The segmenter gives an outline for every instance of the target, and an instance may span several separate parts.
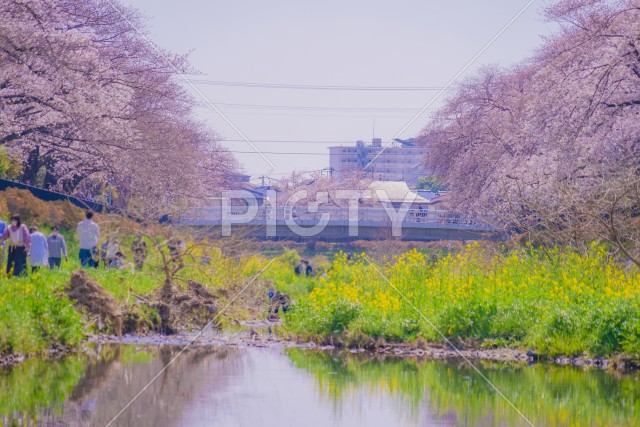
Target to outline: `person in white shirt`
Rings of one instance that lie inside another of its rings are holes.
[[[28,256],[29,262],[34,273],[41,267],[48,265],[48,245],[46,236],[41,232],[40,232],[36,226],[31,226],[29,230],[30,234],[31,242],[30,250]]]
[[[91,211],[86,211],[86,220],[80,222],[77,226],[77,233],[79,240],[79,244],[80,248],[79,253],[79,257],[82,267],[96,267],[96,263],[94,262],[93,255],[97,253],[97,246],[100,236],[100,230],[98,224],[92,221],[94,213]]]

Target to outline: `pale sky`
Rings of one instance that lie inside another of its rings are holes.
[[[148,18],[147,29],[152,40],[160,46],[176,53],[190,53],[191,64],[202,74],[188,77],[194,80],[324,86],[411,87],[443,87],[527,4],[529,0],[396,0],[327,0],[321,1],[265,0],[123,0]],[[196,83],[197,88],[275,165],[275,170],[223,119],[194,92],[203,105],[197,113],[220,137],[244,167],[244,172],[255,178],[264,174],[278,178],[293,171],[316,170],[328,167],[328,145],[354,144],[357,139],[371,140],[375,126],[375,136],[389,142],[439,91],[346,91],[218,86]],[[488,64],[512,65],[532,55],[542,42],[541,37],[552,32],[555,26],[545,23],[539,12],[552,0],[536,0],[473,64],[461,78]],[[414,137],[429,120],[427,111],[399,136],[403,138]],[[249,107],[245,105],[287,106],[305,108]],[[269,154],[274,152],[306,154]]]

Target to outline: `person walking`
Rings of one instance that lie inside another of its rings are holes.
[[[80,248],[79,253],[79,257],[82,267],[95,267],[96,263],[94,262],[93,255],[97,253],[97,246],[100,236],[100,230],[98,224],[91,220],[95,214],[91,211],[87,211],[85,215],[86,219],[77,224],[77,232],[79,240],[79,244]]]
[[[47,237],[41,232],[40,232],[36,226],[33,226],[29,229],[31,241],[30,250],[28,254],[29,263],[33,274],[41,268],[39,267],[48,266],[48,250]]]
[[[59,228],[57,226],[53,226],[51,235],[47,238],[47,242],[49,250],[49,265],[50,269],[60,268],[63,255],[68,262],[68,256],[65,239],[59,232]]]
[[[7,274],[13,272],[13,276],[17,276],[26,274],[26,263],[27,255],[31,242],[30,235],[26,226],[21,223],[20,215],[14,215],[11,219],[11,223],[4,231],[0,240],[2,242],[8,241],[8,247]]]

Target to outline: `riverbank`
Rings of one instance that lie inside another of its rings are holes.
[[[428,343],[422,340],[402,343],[374,343],[366,347],[345,347],[341,345],[322,344],[284,339],[272,331],[277,329],[278,325],[265,321],[249,321],[244,328],[236,328],[236,332],[228,333],[216,331],[206,333],[182,331],[172,335],[151,332],[118,336],[107,334],[86,334],[86,339],[81,345],[73,347],[56,346],[38,354],[6,354],[0,356],[0,370],[9,369],[31,358],[54,361],[63,359],[72,355],[86,354],[91,356],[95,351],[94,345],[124,345],[157,347],[172,346],[180,348],[233,347],[264,348],[294,348],[311,351],[320,351],[338,355],[345,354],[360,354],[372,360],[383,361],[389,359],[414,359],[418,361],[457,360],[471,365],[481,361],[521,364],[532,366],[540,363],[559,366],[570,366],[582,368],[591,368],[628,373],[640,370],[640,360],[626,355],[617,355],[610,357],[590,357],[584,354],[572,357],[564,356],[552,357],[542,356],[533,351],[507,347],[488,349],[463,347],[455,348],[437,343]]]
[[[24,278],[0,278],[0,299],[4,309],[0,314],[0,352],[9,361],[22,361],[24,356],[45,356],[59,348],[72,352],[97,335],[118,333],[117,323],[124,334],[168,334],[199,330],[206,324],[223,333],[233,332],[245,321],[267,318],[269,307],[268,290],[276,290],[288,294],[294,302],[278,324],[271,327],[280,342],[312,345],[321,348],[365,349],[376,353],[442,357],[460,356],[448,346],[452,342],[468,358],[519,361],[549,360],[554,363],[634,369],[640,353],[640,271],[617,266],[603,247],[595,245],[582,255],[568,250],[525,247],[509,249],[473,244],[453,253],[412,250],[396,256],[338,253],[332,260],[321,254],[311,260],[317,275],[310,277],[295,275],[294,268],[301,256],[291,249],[271,258],[251,250],[241,253],[186,235],[186,248],[178,261],[167,256],[165,229],[154,235],[145,235],[150,254],[143,269],[86,269],[87,277],[93,284],[74,294],[86,295],[85,289],[102,289],[110,303],[93,304],[99,307],[112,306],[107,316],[69,296],[69,279],[80,267],[75,259],[56,271],[43,270]],[[119,227],[122,247],[128,247],[136,229],[125,231]],[[70,247],[75,244],[69,235]]]

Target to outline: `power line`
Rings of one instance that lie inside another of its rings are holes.
[[[289,110],[283,109],[276,109],[273,111],[261,111],[258,109],[251,110],[247,109],[234,110],[234,107],[223,107],[220,108],[224,111],[226,115],[247,115],[252,116],[299,117],[332,117],[353,119],[364,118],[369,118],[373,116],[377,118],[400,119],[407,117],[411,117],[415,114],[410,111],[392,111],[388,112],[359,110],[338,110],[334,111],[330,110],[299,110],[293,109]],[[205,114],[213,111],[203,106]]]
[[[374,113],[377,118],[399,119],[403,119],[406,117],[412,117],[413,113],[386,113],[382,115],[378,113],[353,111],[349,112],[334,113],[317,111],[319,112],[299,112],[295,111],[287,112],[269,112],[247,111],[231,111],[225,108],[224,110],[226,115],[234,116],[241,115],[257,116],[294,117],[331,117],[355,119],[371,117]]]
[[[363,86],[319,85],[297,84],[271,83],[245,82],[225,81],[195,79],[190,82],[199,85],[258,88],[279,89],[315,90],[351,91],[438,91],[445,90],[445,87],[427,86]]]
[[[415,112],[420,111],[420,108],[396,108],[374,107],[336,107],[314,106],[275,105],[263,104],[249,104],[227,103],[218,103],[215,104],[222,107],[235,108],[267,109],[283,110],[284,109],[322,111],[340,111],[373,112],[379,111],[380,112]]]

